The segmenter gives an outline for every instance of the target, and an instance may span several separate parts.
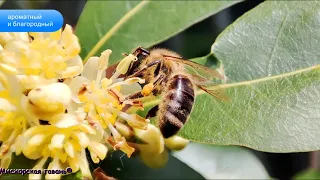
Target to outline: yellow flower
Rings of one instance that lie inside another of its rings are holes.
[[[63,31],[61,29],[52,33],[0,33],[0,43],[4,49],[0,51],[0,62],[11,65],[17,68],[20,74],[27,76],[31,76],[33,75],[42,77],[48,79],[59,79],[70,78],[80,74],[83,68],[81,59],[79,55],[80,47],[77,37],[73,34],[71,26],[67,25]]]
[[[2,96],[1,95],[0,102],[0,142],[2,142],[0,146],[0,167],[4,168],[8,168],[10,164],[12,154],[15,150],[13,145],[17,137],[25,131],[29,127],[38,123],[37,119],[34,115],[27,111],[29,103],[26,96],[22,93],[20,85],[16,77],[5,70],[0,65],[0,76],[2,77],[1,82],[1,88],[0,92]]]
[[[105,159],[107,152],[107,147],[99,142],[102,139],[95,139],[93,138],[98,132],[91,126],[85,123],[85,119],[78,119],[76,115],[70,114],[61,114],[50,118],[50,125],[43,125],[31,127],[21,136],[20,136],[15,145],[17,154],[23,153],[28,159],[40,159],[34,168],[35,169],[44,169],[44,163],[48,157],[53,158],[47,169],[64,169],[67,167],[71,167],[74,173],[80,169],[83,177],[92,178],[89,169],[84,149],[88,148],[90,150],[91,156],[94,162],[99,162],[100,159]],[[48,179],[59,179],[61,175],[55,174],[47,174],[45,178]],[[38,175],[29,175],[30,179],[36,178]]]
[[[120,134],[114,126],[117,119],[119,118],[125,120],[131,127],[142,129],[146,129],[149,121],[148,119],[143,118],[136,114],[128,114],[122,111],[125,105],[133,102],[121,100],[125,97],[121,92],[122,86],[131,85],[144,82],[144,80],[137,78],[131,78],[124,81],[121,79],[117,79],[119,75],[126,73],[127,70],[131,62],[137,58],[132,55],[128,56],[120,62],[114,74],[110,79],[106,78],[104,74],[108,64],[109,57],[111,53],[111,50],[107,50],[102,53],[100,57],[91,57],[84,66],[84,69],[81,76],[73,78],[68,84],[70,86],[74,103],[73,106],[67,110],[71,112],[75,110],[85,112],[91,120],[91,123],[105,130],[104,135],[108,143],[112,145],[115,149],[119,149],[126,153],[130,157],[134,150],[133,148],[128,145],[125,138],[120,135]],[[138,92],[139,89],[132,89]],[[134,91],[128,92],[126,93],[130,93]]]

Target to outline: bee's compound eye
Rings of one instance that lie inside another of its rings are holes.
[[[149,55],[143,52],[142,52],[137,55],[138,61],[140,61],[144,59]]]

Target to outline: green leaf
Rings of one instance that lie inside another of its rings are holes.
[[[320,3],[315,1],[311,2],[267,1],[247,13],[226,29],[217,39],[212,48],[213,53],[224,65],[226,74],[230,82],[243,82],[236,84],[230,84],[227,90],[232,99],[232,103],[220,103],[214,108],[215,102],[206,105],[219,110],[212,113],[211,119],[218,122],[208,128],[216,127],[210,140],[205,141],[221,144],[232,144],[248,146],[258,150],[276,152],[307,151],[320,150],[320,144],[318,140],[320,136],[319,128],[320,124],[320,105],[319,90],[320,84],[319,71],[320,57],[318,51],[320,44],[320,28],[319,17]]]
[[[77,24],[76,33],[80,40],[82,46],[82,50],[81,54],[85,61],[90,57],[94,55],[99,55],[99,53],[106,49],[111,49],[113,52],[109,63],[113,64],[120,60],[122,53],[129,53],[138,46],[149,47],[168,38],[199,21],[217,12],[240,1],[236,1],[154,1],[88,1]]]
[[[309,169],[305,170],[295,175],[293,179],[298,180],[304,180],[309,179],[307,180],[316,179],[320,179],[320,171],[316,169]]]
[[[190,143],[186,148],[181,151],[173,153],[173,156],[185,163],[198,172],[206,179],[269,179],[269,175],[260,161],[254,154],[247,149],[241,147],[229,146],[217,146],[202,144],[194,143]]]
[[[179,134],[188,139],[198,142],[222,145],[236,145],[245,146],[262,151],[273,152],[291,152],[312,151],[320,149],[320,99],[320,64],[320,56],[318,48],[320,47],[320,26],[319,19],[320,3],[313,1],[305,2],[275,1],[266,1],[241,17],[221,34],[213,45],[212,50],[217,59],[223,63],[229,83],[216,88],[222,88],[230,98],[231,102],[222,102],[206,94],[202,91],[197,92],[198,96],[189,120]],[[146,103],[147,109],[161,101],[157,100]]]
[[[205,179],[201,175],[179,160],[171,155],[169,155],[168,162],[166,166],[162,168],[154,169],[150,168],[143,164],[143,162],[137,157],[127,158],[122,152],[116,151],[110,156],[101,163],[100,166],[106,173],[108,175],[120,179],[156,179],[172,179],[198,179],[200,180]]]
[[[320,44],[320,21],[318,15],[320,8],[320,3],[316,1],[302,2],[278,1],[268,1],[261,4],[244,15],[231,25],[222,33],[221,33],[211,48],[217,58],[224,63],[226,74],[228,75],[230,82],[237,82],[251,80],[284,73],[291,72],[318,64],[320,62],[318,49]]]

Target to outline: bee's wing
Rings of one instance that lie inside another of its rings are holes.
[[[210,78],[214,78],[219,79],[224,81],[226,80],[226,76],[221,72],[220,72],[217,70],[209,68],[205,66],[192,61],[183,59],[178,57],[163,55],[165,58],[163,59],[173,61],[182,65],[188,73],[192,75],[195,74],[209,80]]]
[[[230,101],[230,98],[229,97],[225,95],[224,90],[224,89],[218,87],[218,85],[214,84],[210,85],[197,85],[197,87],[198,87],[209,94],[221,100],[222,101]]]
[[[165,60],[169,60],[173,61],[182,65],[187,73],[192,76],[194,82],[196,86],[209,94],[223,101],[229,101],[229,99],[224,93],[223,89],[219,87],[218,83],[216,83],[212,80],[217,79],[219,79],[223,81],[226,81],[226,76],[221,72],[217,70],[211,69],[207,67],[189,60],[185,60],[181,58],[169,56],[164,55],[165,59]]]

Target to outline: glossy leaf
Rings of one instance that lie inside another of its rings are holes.
[[[229,146],[217,146],[194,143],[191,143],[184,149],[182,151],[174,152],[172,155],[188,165],[193,169],[197,171],[207,179],[269,179],[269,176],[263,165],[257,157],[251,152],[247,149],[241,147]]]
[[[300,172],[293,177],[294,180],[306,180],[306,179],[310,180],[315,179],[313,180],[320,179],[320,171],[316,169],[308,169],[306,170],[305,170],[301,172]]]
[[[245,146],[262,151],[275,152],[288,152],[311,151],[320,149],[320,130],[320,55],[318,49],[320,45],[320,25],[319,21],[320,3],[315,1],[311,2],[267,1],[247,13],[226,29],[217,39],[212,48],[214,54],[223,64],[229,83],[221,86],[232,101],[223,103],[199,90],[191,117],[179,135],[194,141],[222,145],[238,145]],[[152,106],[158,102],[150,101],[145,106]]]
[[[187,165],[182,162],[173,156],[169,155],[169,159],[167,164],[165,167],[161,168],[154,169],[150,168],[143,164],[143,163],[138,157],[128,158],[122,152],[116,151],[109,157],[103,161],[99,166],[105,171],[107,175],[120,179],[154,179],[156,176],[156,179],[200,179],[198,180],[205,179],[201,175]]]
[[[129,53],[138,46],[149,47],[158,43],[170,37],[197,22],[239,1],[153,1],[88,1],[85,7],[77,25],[76,32],[80,40],[82,47],[81,56],[86,59],[91,56],[97,55],[105,49],[112,49],[113,53],[109,63],[113,64],[121,59],[121,53]]]

